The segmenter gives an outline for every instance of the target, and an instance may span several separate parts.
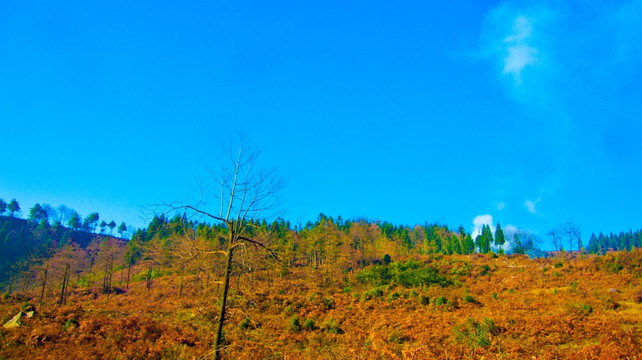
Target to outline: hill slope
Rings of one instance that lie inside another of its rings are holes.
[[[340,358],[419,359],[504,358],[511,359],[622,358],[639,356],[642,348],[642,290],[640,286],[642,250],[598,256],[564,257],[531,260],[524,256],[460,255],[431,255],[398,260],[388,265],[370,265],[354,272],[334,273],[311,267],[266,268],[234,277],[225,336],[225,358],[278,358],[299,359]],[[137,359],[160,358],[189,359],[211,356],[219,290],[214,280],[203,273],[183,277],[178,273],[157,272],[151,282],[145,281],[148,269],[141,264],[134,268],[130,289],[126,290],[126,268],[114,274],[114,284],[121,280],[122,294],[102,295],[98,284],[73,286],[66,306],[56,306],[56,288],[51,288],[33,318],[24,318],[20,327],[10,329],[0,328],[0,356],[8,358],[124,358]],[[18,312],[25,302],[34,302],[39,295],[38,287],[7,297],[0,302],[0,315],[5,323]]]
[[[109,236],[78,230],[74,230],[63,226],[53,227],[45,223],[41,224],[18,218],[5,216],[0,216],[0,284],[4,283],[8,280],[13,268],[20,267],[20,263],[27,261],[30,256],[39,257],[48,255],[52,248],[58,248],[72,242],[85,249],[94,238],[103,239]]]

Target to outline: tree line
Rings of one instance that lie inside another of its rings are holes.
[[[642,230],[634,231],[630,230],[629,232],[621,232],[617,234],[610,233],[608,236],[601,233],[598,235],[592,234],[587,247],[588,252],[596,254],[604,254],[608,251],[619,250],[625,250],[629,251],[635,248],[642,248]]]
[[[100,221],[100,217],[97,212],[93,212],[83,219],[77,211],[63,204],[56,208],[48,204],[44,204],[36,203],[29,211],[27,220],[37,224],[42,227],[59,227],[66,226],[76,231],[85,231],[95,233],[98,227],[101,234],[105,234],[108,228],[111,236],[116,228],[122,239],[128,229],[124,222],[117,226],[114,220],[107,222],[104,220]],[[13,218],[20,213],[21,209],[18,201],[14,198],[8,204],[0,198],[0,216],[3,216],[8,211],[9,217]]]
[[[68,244],[73,243],[83,248],[88,246],[91,241],[93,234],[104,235],[113,235],[116,231],[122,239],[129,234],[129,229],[123,221],[118,227],[115,221],[100,221],[99,213],[93,212],[83,219],[75,210],[62,205],[55,208],[48,204],[35,204],[29,211],[25,220],[20,217],[21,207],[16,199],[7,202],[0,198],[0,283],[6,282],[11,273],[25,267],[29,259],[51,253],[51,248],[61,248]]]

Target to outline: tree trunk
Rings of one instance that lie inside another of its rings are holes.
[[[146,281],[147,279],[147,284],[146,284],[148,292],[151,288],[151,284],[153,268],[150,266],[148,270],[148,275]]]
[[[67,272],[67,279],[65,283],[64,296],[63,300],[63,304],[66,304],[66,301],[68,297],[68,291],[69,283],[71,279],[71,271],[70,266],[68,266],[69,270]]]
[[[25,275],[23,279],[22,293],[25,295],[26,295],[26,291],[28,284],[28,280],[29,280],[27,276]]]
[[[127,284],[127,291],[129,288],[130,278],[131,266],[131,262],[128,266]]]
[[[64,303],[65,287],[66,289],[67,278],[69,267],[69,265],[68,264],[65,268],[65,272],[63,278],[62,288],[61,290],[59,302],[59,306],[62,306]]]
[[[107,286],[107,300],[109,300],[111,291],[112,289],[112,274],[113,268],[110,268],[109,270]]]
[[[91,288],[91,284],[93,272],[93,264],[94,260],[92,258],[90,262],[89,276],[87,288]]]
[[[40,298],[40,302],[39,303],[41,307],[43,304],[45,290],[46,284],[47,274],[48,270],[46,269],[44,269],[44,274],[43,278],[42,287]]]
[[[217,333],[215,343],[215,350],[213,359],[217,360],[221,359],[220,349],[222,340],[222,333],[224,321],[226,307],[226,303],[229,287],[229,283],[231,271],[231,266],[233,254],[232,240],[228,245],[228,249],[224,277],[223,292],[221,301],[219,314],[217,326]]]
[[[179,293],[179,300],[182,296],[183,286],[183,273],[181,270],[180,276]]]
[[[202,291],[203,287],[203,283],[202,278],[200,274],[200,270],[197,270],[196,277],[194,283],[194,296],[197,296],[199,290]]]

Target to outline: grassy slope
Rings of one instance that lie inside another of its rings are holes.
[[[297,267],[281,278],[276,272],[242,276],[238,290],[234,280],[229,319],[226,328],[226,359],[255,358],[316,359],[320,358],[407,359],[522,358],[621,358],[640,356],[642,349],[642,312],[640,279],[635,271],[608,271],[604,258],[530,260],[523,257],[496,257],[475,255],[422,258],[457,282],[445,288],[434,286],[407,289],[393,286],[379,287],[383,295],[378,297],[372,286],[356,283],[353,273],[327,280],[323,272]],[[214,321],[216,317],[216,285],[197,287],[193,278],[187,277],[182,298],[178,299],[179,277],[165,276],[156,279],[148,292],[144,281],[134,281],[128,292],[107,298],[95,289],[74,289],[66,306],[56,307],[54,289],[33,319],[25,319],[20,329],[0,329],[0,358],[108,358],[113,359],[164,358],[189,359],[209,356],[214,338]],[[35,288],[28,299],[15,294],[0,301],[0,316],[3,322],[15,315],[25,301],[37,302]],[[639,266],[642,252],[637,249],[629,257]],[[296,315],[303,329],[296,331],[291,324]],[[446,297],[447,304],[437,305],[434,301],[440,296]],[[114,274],[115,283],[121,274]]]

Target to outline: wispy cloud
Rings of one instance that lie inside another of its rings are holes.
[[[513,22],[513,31],[511,35],[505,38],[504,42],[505,46],[505,54],[503,59],[504,63],[503,74],[509,74],[513,76],[517,86],[521,85],[521,71],[528,66],[536,65],[538,61],[537,56],[538,50],[529,44],[529,40],[533,30],[532,22],[524,15],[518,15]]]
[[[537,214],[537,210],[536,208],[537,204],[541,201],[541,198],[536,199],[538,200],[532,201],[534,200],[529,200],[525,201],[524,205],[529,213],[536,214]]]
[[[526,71],[545,65],[548,58],[546,52],[546,25],[553,16],[551,10],[543,6],[521,8],[509,2],[501,4],[490,12],[485,19],[484,26],[480,34],[481,46],[479,53],[486,59],[496,64],[499,75],[508,77],[511,81],[511,86],[518,87],[523,84]]]
[[[482,227],[485,225],[490,225],[491,229],[493,233],[495,232],[495,228],[493,225],[493,216],[489,214],[483,214],[485,215],[480,215],[476,216],[473,220],[473,224],[474,228],[473,229],[472,234],[473,240],[478,234],[479,236],[482,232]]]
[[[501,201],[502,202],[498,202],[496,206],[497,206],[497,210],[501,210],[500,211],[506,208],[506,206],[505,202]]]

